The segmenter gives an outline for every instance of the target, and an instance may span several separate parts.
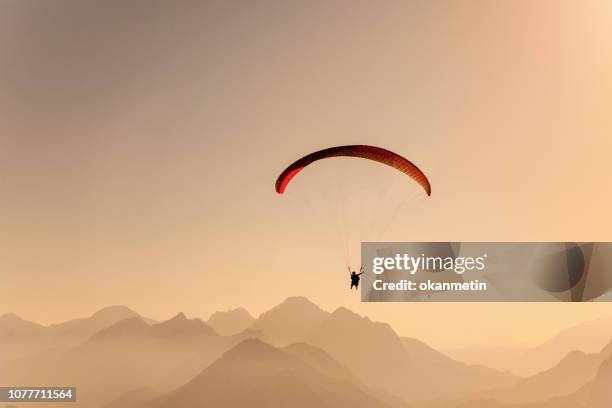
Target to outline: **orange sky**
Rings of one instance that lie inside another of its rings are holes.
[[[125,304],[153,318],[167,317],[180,310],[206,318],[214,310],[244,305],[257,314],[290,295],[302,293],[329,310],[341,304],[391,324],[402,334],[413,335],[438,345],[536,343],[566,324],[612,314],[609,305],[359,304],[359,297],[346,289],[345,259],[329,221],[304,208],[303,200],[326,209],[318,187],[341,165],[341,189],[332,193],[347,200],[353,218],[364,202],[390,224],[380,236],[364,230],[350,245],[354,264],[358,239],[417,241],[610,241],[612,114],[612,7],[608,1],[326,2],[120,1],[94,2],[21,0],[0,3],[0,195],[0,313],[8,310],[44,323],[84,315],[109,304]],[[367,194],[389,191],[401,203],[415,191],[391,190],[403,183],[390,170],[351,161],[321,166],[291,184],[298,199],[274,194],[274,178],[290,161],[315,149],[346,143],[376,144],[402,153],[426,171],[434,188],[432,197],[411,199],[395,218],[388,215],[394,204],[378,209]]]

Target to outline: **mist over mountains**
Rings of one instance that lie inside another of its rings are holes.
[[[53,324],[46,327],[34,322],[27,321],[12,313],[8,313],[0,316],[0,342],[3,346],[0,350],[0,360],[21,357],[41,349],[52,348],[72,347],[78,345],[97,332],[121,320],[138,317],[149,322],[153,321],[141,317],[135,312],[124,306],[112,306],[103,309],[86,318],[80,318],[57,324]]]
[[[443,350],[444,353],[458,360],[472,364],[484,364],[502,370],[508,370],[520,376],[530,376],[557,363],[573,350],[580,350],[586,353],[598,353],[612,338],[612,318],[587,321],[566,329],[560,332],[538,346],[531,348],[509,347],[486,347],[476,346],[453,349]]]
[[[601,343],[602,339],[582,338],[580,328],[566,330],[540,347],[520,353],[533,361],[541,353],[541,369],[533,374],[520,376],[483,364],[472,364],[454,359],[415,338],[399,336],[388,324],[371,320],[342,307],[329,313],[303,297],[292,297],[255,318],[245,308],[213,313],[207,321],[178,314],[162,323],[150,320],[123,306],[108,307],[91,316],[45,327],[12,314],[0,315],[0,385],[60,385],[77,387],[78,402],[74,406],[116,408],[150,408],[210,406],[221,407],[255,406],[268,407],[354,406],[361,407],[387,407],[536,408],[572,406],[594,408],[609,407],[612,372],[612,335],[597,352],[580,348]],[[602,321],[600,329],[591,321],[583,336],[606,332],[607,321]],[[549,366],[550,356],[565,347],[571,349]],[[578,345],[574,351],[566,338]]]

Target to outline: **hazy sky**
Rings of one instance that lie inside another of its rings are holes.
[[[329,310],[341,305],[390,323],[402,334],[413,335],[438,345],[536,343],[559,328],[587,319],[612,315],[609,304],[360,304],[358,294],[348,291],[344,246],[348,242],[353,265],[359,239],[415,241],[610,241],[612,197],[612,137],[612,4],[608,1],[163,1],[3,0],[0,7],[0,311],[12,311],[35,321],[50,322],[88,314],[108,304],[125,304],[146,315],[160,319],[181,311],[206,318],[215,310],[244,305],[256,314],[292,295],[301,293]],[[287,197],[274,194],[274,179],[288,163],[311,150],[346,143],[366,143],[390,148],[410,158],[428,174],[434,190],[429,199],[401,187],[405,181],[391,171],[350,159],[320,166],[297,177]],[[367,229],[333,225],[334,213],[319,214],[339,204],[338,196],[347,202],[342,208],[350,222],[370,210]],[[382,191],[390,192],[381,207],[373,197]]]

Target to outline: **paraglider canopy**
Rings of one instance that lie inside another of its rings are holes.
[[[291,180],[304,168],[314,162],[322,159],[334,157],[354,157],[372,160],[392,167],[404,173],[410,177],[420,185],[424,189],[428,196],[431,195],[431,186],[426,176],[420,169],[407,159],[391,151],[379,147],[364,145],[349,145],[328,148],[311,153],[299,159],[286,168],[280,175],[276,181],[275,188],[277,193],[282,194]]]

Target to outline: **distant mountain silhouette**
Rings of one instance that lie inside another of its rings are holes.
[[[128,341],[146,342],[148,343],[156,341],[189,342],[191,343],[200,341],[204,338],[216,335],[215,331],[205,323],[199,319],[189,319],[182,313],[180,313],[169,320],[150,325],[146,323],[143,319],[138,317],[125,319],[107,328],[100,331],[89,339],[89,343]]]
[[[25,320],[13,313],[7,313],[0,316],[0,328],[2,336],[2,340],[12,335],[14,336],[27,335],[35,335],[40,333],[45,329],[42,325]]]
[[[48,326],[48,334],[56,344],[66,346],[69,342],[72,345],[77,345],[95,333],[120,321],[131,318],[140,318],[146,321],[139,314],[124,306],[112,306],[100,310],[89,317],[77,319],[58,324]]]
[[[260,315],[254,324],[253,328],[260,330],[270,337],[276,345],[281,346],[300,341],[306,333],[321,323],[328,317],[328,313],[304,297],[290,297],[277,306],[266,312]]]
[[[161,338],[171,338],[176,339],[180,338],[192,340],[215,335],[217,334],[212,328],[201,320],[196,318],[192,319],[188,319],[183,313],[179,313],[174,317],[166,321],[156,324],[150,326],[152,335]]]
[[[442,350],[443,353],[454,359],[470,364],[478,364],[504,371],[509,371],[523,377],[531,376],[554,366],[571,351],[578,350],[588,353],[598,353],[612,336],[612,318],[589,321],[565,329],[537,347],[530,348],[510,347],[492,347],[474,346]]]
[[[42,325],[25,320],[12,313],[8,313],[0,316],[0,360],[5,360],[17,358],[26,355],[39,348],[43,340],[45,329]]]
[[[324,375],[344,381],[349,381],[363,390],[367,391],[388,405],[394,407],[405,407],[405,402],[401,399],[392,395],[380,388],[376,389],[367,386],[360,380],[346,367],[337,362],[333,357],[321,349],[305,343],[295,343],[283,348],[284,351],[297,357],[319,371]]]
[[[589,408],[608,408],[612,407],[612,356],[603,362],[598,371],[596,378],[590,385],[588,397]]]
[[[111,341],[113,342],[122,341],[129,339],[140,341],[151,332],[151,327],[144,322],[144,320],[138,317],[127,318],[97,332],[88,341],[88,343],[97,343]]]
[[[594,377],[601,362],[601,358],[596,354],[586,354],[580,351],[575,351],[569,353],[562,361],[552,368],[522,380],[514,386],[504,390],[491,391],[491,394],[496,400],[509,403],[518,403],[540,401],[554,397],[567,395],[578,390]]]
[[[440,398],[450,398],[475,392],[502,385],[513,384],[516,380],[513,376],[497,372],[488,368],[463,364],[446,357],[418,340],[399,337],[388,324],[375,322],[360,316],[345,308],[341,307],[335,311],[323,322],[304,337],[304,341],[325,350],[339,362],[347,367],[361,379],[371,385],[385,389],[404,398],[411,403],[431,399],[433,395]]]
[[[356,384],[360,382],[351,372],[348,368],[340,364],[327,353],[321,349],[305,343],[294,343],[288,346],[285,346],[282,350],[289,354],[297,357],[311,366],[331,377],[341,379],[347,380]]]
[[[388,324],[373,322],[367,318],[362,317],[341,306],[304,337],[302,341],[321,348],[329,353],[341,363],[349,367],[357,376],[374,385],[386,385],[388,377],[394,377],[401,382],[405,374],[401,374],[407,355],[401,341]]]
[[[612,340],[610,340],[606,346],[602,348],[600,355],[601,353],[604,357],[612,355]]]
[[[408,337],[400,337],[403,346],[406,351],[414,356],[418,356],[418,358],[432,362],[436,361],[443,363],[453,360],[441,352],[431,347],[425,343],[421,341],[414,338]]]
[[[263,331],[254,329],[246,329],[241,332],[232,336],[229,336],[234,344],[237,344],[245,340],[250,339],[257,339],[272,345],[273,341]]]
[[[13,359],[34,354],[46,349],[67,349],[79,345],[95,333],[114,324],[119,321],[129,318],[141,317],[135,312],[124,306],[112,306],[100,310],[89,317],[76,319],[46,327],[35,323],[25,321],[13,314],[8,314],[0,317],[0,344],[4,345],[0,349],[0,359]],[[141,318],[151,324],[153,321]]]
[[[81,330],[86,327],[92,327],[99,330],[121,320],[134,317],[140,317],[140,315],[126,306],[116,305],[101,309],[89,317],[76,319],[62,323],[51,325],[48,328],[60,331],[70,331],[70,329]]]
[[[507,388],[492,390],[486,393],[486,397],[508,404],[531,403],[542,401],[551,401],[555,398],[557,403],[570,400],[574,403],[578,400],[584,400],[584,390],[597,375],[602,365],[612,354],[612,343],[602,349],[600,353],[587,354],[581,351],[572,351],[553,367],[542,372],[521,380],[516,385]]]
[[[247,310],[243,308],[238,308],[232,310],[221,312],[217,311],[210,316],[207,323],[219,334],[228,336],[240,333],[247,329],[251,328],[255,322],[255,318],[251,316]]]
[[[326,407],[382,408],[389,406],[365,392],[352,382],[329,376],[289,352],[275,348],[258,340],[251,339],[244,341],[228,352],[188,383],[158,402],[151,403],[151,407],[170,408],[214,407],[235,408],[251,407],[282,408],[288,407],[297,408]]]
[[[586,384],[576,391],[569,394],[540,401],[508,404],[500,402],[492,398],[483,398],[458,404],[455,408],[608,408],[612,406],[612,357],[608,357],[600,366],[594,379]],[[560,389],[558,393],[563,393]],[[446,404],[445,408],[449,408]]]
[[[469,346],[459,348],[445,349],[441,350],[442,353],[454,359],[469,364],[486,366],[501,371],[513,371],[514,367],[518,366],[517,361],[522,360],[523,356],[527,353],[528,349],[524,347],[502,346]],[[551,367],[540,367],[539,371]],[[535,368],[536,364],[530,362],[529,364]],[[526,371],[532,372],[533,368]]]
[[[514,359],[514,364],[510,364],[508,369],[522,376],[531,375],[551,367],[558,362],[571,351],[578,350],[588,353],[597,353],[607,344],[609,339],[612,339],[612,318],[589,321],[582,323],[564,330],[539,346],[527,351],[522,355]]]
[[[150,325],[138,317],[125,319],[101,330],[81,345],[71,350],[48,353],[25,362],[21,360],[15,363],[15,370],[24,365],[29,368],[20,380],[30,384],[76,384],[79,388],[79,401],[90,407],[93,401],[105,403],[127,391],[145,387],[166,392],[191,378],[233,344],[230,338],[222,338],[203,322],[198,319],[188,319],[182,313],[167,321]],[[113,390],[114,395],[109,394],[108,390]]]

